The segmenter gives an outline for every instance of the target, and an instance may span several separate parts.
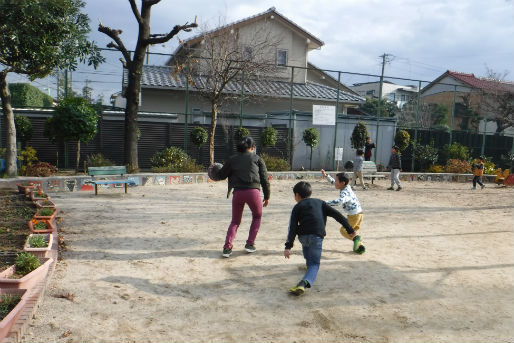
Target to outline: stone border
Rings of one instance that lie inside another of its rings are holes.
[[[31,181],[38,184],[42,187],[44,192],[59,192],[94,191],[94,185],[90,176],[84,175],[76,176],[31,177],[22,177],[7,179],[0,179],[0,187],[5,188],[15,188],[17,183],[24,181]],[[129,186],[129,193],[131,188],[139,186],[185,184],[214,182],[208,178],[207,173],[139,173],[137,174],[130,174],[127,178],[136,182]],[[420,172],[416,173],[405,172],[400,175],[401,181],[462,182],[460,183],[471,182],[473,178],[473,174],[431,173],[424,173]],[[270,179],[277,180],[316,179],[320,179],[322,174],[318,171],[286,171],[282,172],[269,172]],[[487,183],[493,183],[497,175],[484,175],[482,179]],[[118,188],[122,189],[124,185],[99,185],[102,189],[111,188]],[[384,175],[386,180],[389,180],[390,172],[379,172],[378,175]],[[353,172],[347,172],[348,176],[353,178]],[[333,175],[334,171],[327,172]]]

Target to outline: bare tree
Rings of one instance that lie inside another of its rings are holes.
[[[186,72],[189,81],[211,105],[211,125],[209,139],[209,162],[214,164],[214,139],[219,110],[223,102],[238,99],[241,95],[241,87],[244,87],[244,94],[251,94],[251,90],[246,82],[256,78],[266,78],[276,70],[275,56],[276,48],[282,39],[273,34],[271,28],[271,23],[263,21],[251,30],[244,31],[234,25],[221,25],[215,30],[204,29],[198,44],[185,49],[185,55],[177,57],[175,61],[175,72]],[[231,93],[225,91],[228,84],[234,81],[239,81],[239,91]],[[185,64],[190,68],[184,68]]]
[[[487,77],[492,81],[496,83],[496,87],[492,87],[489,89],[483,89],[481,99],[481,109],[484,111],[488,118],[495,121],[497,125],[496,132],[501,132],[510,127],[514,127],[514,83],[504,81],[504,80],[508,73],[498,73],[486,67],[487,69]]]
[[[151,10],[152,6],[160,2],[160,0],[141,0],[141,10],[139,10],[134,0],[129,0],[130,5],[139,27],[138,37],[135,50],[133,55],[127,50],[120,37],[122,30],[116,30],[99,24],[98,31],[104,33],[113,40],[106,46],[119,50],[122,54],[124,58],[120,58],[124,68],[128,69],[128,81],[125,95],[126,99],[125,122],[124,160],[130,172],[138,170],[137,128],[138,130],[137,122],[139,103],[139,97],[145,53],[149,45],[165,43],[182,31],[188,32],[192,28],[197,27],[196,18],[194,23],[187,23],[183,25],[176,25],[168,34],[151,34],[150,29]]]

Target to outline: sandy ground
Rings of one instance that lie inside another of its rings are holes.
[[[368,251],[362,256],[351,253],[351,244],[338,233],[339,225],[329,217],[321,267],[315,285],[302,297],[291,296],[286,291],[302,277],[304,261],[299,244],[294,245],[292,258],[287,260],[282,256],[290,211],[294,203],[292,188],[294,181],[273,181],[270,206],[265,209],[255,254],[246,254],[243,249],[251,217],[247,207],[230,260],[222,258],[221,251],[230,217],[231,202],[225,198],[226,182],[187,185],[159,186],[131,188],[126,196],[121,189],[100,190],[98,197],[89,192],[59,193],[52,197],[62,212],[60,227],[68,248],[50,280],[46,293],[23,342],[514,342],[514,188],[501,189],[489,184],[485,190],[472,191],[469,184],[405,182],[403,192],[386,191],[387,181],[382,181],[367,191],[356,190],[365,211],[364,225],[360,232]],[[325,180],[310,180],[314,190],[313,196],[330,201],[339,193]],[[59,297],[67,294],[74,296],[73,301]]]

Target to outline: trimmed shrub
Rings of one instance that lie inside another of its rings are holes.
[[[465,160],[470,160],[470,153],[468,148],[459,143],[455,142],[450,145],[448,144],[444,145],[442,149],[441,148],[439,163],[446,164],[448,160],[452,159]]]
[[[263,131],[262,138],[262,144],[264,148],[273,146],[276,144],[277,138],[277,130],[270,126]]]
[[[238,127],[235,131],[234,136],[236,143],[241,141],[242,139],[243,138],[250,135],[250,131],[247,128],[243,127]]]
[[[157,172],[200,172],[204,171],[204,167],[200,165],[196,164],[196,161],[188,155],[181,149],[176,147],[170,147],[162,151],[156,152],[151,159],[152,167],[152,171]]]
[[[197,126],[198,127],[194,127],[190,134],[191,141],[199,148],[207,142],[208,138],[208,132],[203,127]]]
[[[432,166],[431,164],[427,170],[427,172],[432,173],[443,173],[444,171],[444,167],[440,165],[433,164]]]
[[[396,134],[394,138],[394,142],[399,148],[400,152],[404,151],[409,145],[410,139],[410,135],[407,131],[403,130],[399,130]]]
[[[470,163],[464,160],[454,159],[449,159],[444,169],[446,173],[461,173],[459,174],[466,173],[471,173],[471,167]]]
[[[366,137],[369,137],[369,133],[368,131],[365,123],[361,121],[359,121],[355,126],[353,132],[352,131],[351,142],[352,148],[357,149],[363,149],[366,141]]]
[[[288,161],[284,159],[281,158],[268,155],[268,154],[263,153],[259,155],[261,156],[261,157],[264,161],[266,165],[268,171],[289,171],[290,169],[290,165]]]

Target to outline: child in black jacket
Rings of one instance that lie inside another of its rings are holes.
[[[288,259],[296,236],[302,245],[302,250],[307,266],[307,270],[303,278],[296,286],[291,288],[289,292],[296,295],[301,295],[305,292],[305,288],[310,288],[315,280],[319,269],[322,249],[322,243],[326,233],[325,229],[327,216],[334,218],[345,228],[347,232],[352,238],[356,235],[354,230],[343,215],[324,201],[318,199],[310,198],[312,191],[311,186],[308,182],[302,181],[294,186],[293,191],[297,203],[292,210],[287,240],[285,244],[284,256]]]

